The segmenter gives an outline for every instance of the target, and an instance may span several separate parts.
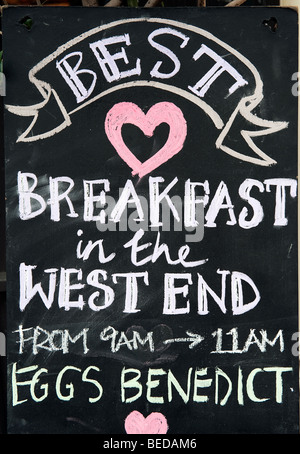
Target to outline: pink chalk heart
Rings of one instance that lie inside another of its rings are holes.
[[[158,412],[154,412],[149,415],[145,418],[139,411],[134,411],[129,414],[125,420],[125,429],[127,434],[166,434],[168,429],[168,425],[165,416]]]
[[[130,102],[121,102],[113,106],[107,114],[105,121],[105,131],[109,140],[119,155],[132,170],[132,175],[138,174],[141,178],[160,166],[174,156],[182,149],[187,133],[187,127],[185,119],[182,112],[175,104],[168,102],[161,102],[154,105],[150,108],[146,114],[135,104]],[[137,126],[145,135],[149,137],[153,136],[155,128],[162,123],[167,123],[169,126],[169,135],[167,140],[163,147],[154,155],[142,163],[130,150],[126,145],[122,137],[122,126],[129,123]]]

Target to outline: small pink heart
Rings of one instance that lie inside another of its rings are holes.
[[[166,434],[168,429],[168,425],[165,416],[158,412],[154,412],[149,415],[145,418],[141,413],[137,411],[133,411],[126,417],[125,422],[125,429],[127,434]]]
[[[107,114],[105,121],[105,133],[119,155],[133,171],[132,176],[137,174],[142,177],[149,173],[170,159],[182,149],[187,133],[187,127],[185,119],[182,112],[175,104],[168,102],[160,102],[151,107],[146,115],[135,103],[125,102],[121,102],[113,106]],[[124,142],[122,135],[122,126],[129,123],[137,126],[146,136],[151,137],[156,127],[162,123],[167,123],[169,126],[169,135],[165,144],[158,152],[143,163],[131,152]]]

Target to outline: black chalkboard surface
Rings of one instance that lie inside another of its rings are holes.
[[[7,223],[8,365],[8,433],[155,434],[298,433],[298,410],[297,185],[297,14],[293,9],[271,8],[159,8],[155,9],[8,8],[4,12],[4,47],[6,84],[5,121]]]

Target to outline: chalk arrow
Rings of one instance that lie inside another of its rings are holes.
[[[204,339],[201,335],[192,333],[193,332],[187,331],[186,330],[186,334],[191,337],[184,338],[180,338],[170,339],[164,341],[165,344],[176,343],[187,342],[191,342],[191,344],[189,346],[190,349],[192,349],[197,345]]]

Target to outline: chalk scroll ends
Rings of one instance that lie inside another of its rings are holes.
[[[35,105],[29,106],[7,105],[6,108],[15,115],[33,117],[29,127],[19,136],[18,141],[29,142],[50,138],[72,124],[71,117],[87,106],[117,91],[135,87],[149,87],[168,93],[175,93],[195,104],[207,114],[219,132],[215,145],[219,149],[235,158],[263,166],[275,164],[276,160],[259,148],[254,139],[277,132],[288,127],[288,122],[267,120],[259,117],[255,111],[264,97],[263,90],[263,82],[257,69],[245,56],[208,31],[186,23],[157,17],[146,18],[144,17],[115,21],[102,25],[88,31],[60,46],[51,54],[35,65],[29,72],[28,76],[30,81],[42,95],[43,101]],[[127,53],[134,44],[130,34],[118,35],[124,24],[156,26],[155,31],[149,32],[147,42],[150,51],[156,49],[163,57],[167,56],[172,62],[174,69],[166,73],[161,70],[162,61],[156,61],[148,75],[143,68],[143,57],[138,58],[131,63],[128,59]],[[227,52],[239,62],[254,81],[250,96],[244,93],[229,117],[227,110],[223,115],[219,113],[215,103],[207,100],[207,95],[213,85],[224,73],[231,77],[233,83],[228,87],[227,98],[235,93],[239,88],[247,86],[248,82],[232,64],[221,56]],[[179,86],[176,76],[182,70],[179,58],[172,50],[158,43],[156,39],[165,35],[172,35],[180,49],[187,49],[191,40],[196,38],[199,42],[199,47],[192,57],[193,61],[200,63],[203,58],[211,59],[211,66],[207,71],[196,83]],[[54,65],[74,96],[73,106],[66,108],[53,81],[41,79],[41,74]],[[240,130],[240,140],[244,140],[249,148],[249,153],[245,154],[228,145],[226,140],[240,115],[255,128],[253,130]],[[40,112],[52,101],[57,103],[56,110],[60,111],[61,122],[48,130],[36,133]],[[92,69],[85,67],[82,59],[88,54],[93,54],[98,66]],[[122,52],[112,54],[111,46],[115,44],[122,45]],[[79,46],[86,46],[85,52],[75,50]],[[110,38],[103,38],[108,31],[114,35]],[[123,72],[118,68],[125,64],[128,69]],[[209,45],[203,44],[204,39]],[[217,53],[212,47],[218,49]]]

